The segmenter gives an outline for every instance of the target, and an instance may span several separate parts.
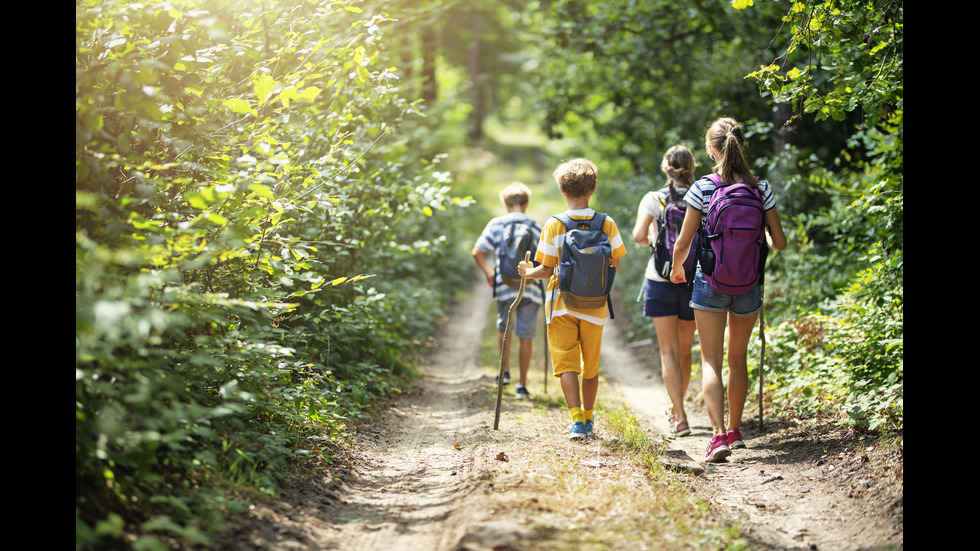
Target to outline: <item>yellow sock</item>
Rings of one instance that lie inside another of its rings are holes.
[[[593,420],[593,413],[594,409],[585,409],[583,410],[584,420]]]
[[[584,422],[585,418],[585,415],[581,407],[574,407],[569,409],[572,417],[573,422]]]

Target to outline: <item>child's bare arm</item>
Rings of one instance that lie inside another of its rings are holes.
[[[522,278],[531,279],[548,279],[553,275],[554,269],[553,267],[549,267],[542,264],[535,267],[532,262],[524,261],[518,264],[518,270]]]
[[[483,250],[478,247],[474,247],[472,250],[472,255],[483,273],[489,286],[493,287],[494,285],[495,276],[494,271],[485,255]]]

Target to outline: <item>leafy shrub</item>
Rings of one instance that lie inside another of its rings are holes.
[[[390,392],[407,376],[450,296],[435,291],[458,283],[462,275],[453,213],[467,203],[452,197],[439,158],[413,147],[403,138],[421,127],[415,107],[398,93],[382,39],[386,15],[364,13],[358,2],[315,4],[299,0],[227,2],[87,0],[76,5],[76,547],[162,548],[169,540],[208,546],[225,515],[241,510],[241,493],[277,492],[295,457],[329,456],[333,444],[373,400]]]

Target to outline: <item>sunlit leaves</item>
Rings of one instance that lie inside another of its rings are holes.
[[[902,106],[904,85],[903,80],[904,23],[902,3],[873,0],[850,0],[845,2],[829,1],[812,3],[794,2],[784,17],[788,38],[786,49],[778,64],[770,64],[748,75],[759,83],[760,89],[771,94],[778,101],[792,104],[797,111],[796,118],[805,113],[813,113],[816,120],[843,120],[846,114],[861,109],[870,124],[875,124],[886,110]]]
[[[391,371],[404,366],[438,316],[442,298],[418,302],[427,284],[455,276],[458,270],[448,258],[453,217],[441,215],[456,205],[425,151],[406,150],[403,137],[386,144],[384,137],[419,134],[418,128],[401,129],[414,109],[389,83],[394,69],[382,45],[385,17],[347,2],[145,2],[105,0],[76,4],[76,483],[92,505],[77,511],[76,525],[89,543],[117,510],[132,518],[173,518],[173,523],[147,523],[143,529],[180,533],[212,505],[185,506],[186,494],[172,491],[187,470],[222,479],[273,492],[287,457],[311,445],[307,433],[338,438],[344,417],[356,414],[370,398],[388,390]],[[136,526],[102,533],[139,542]],[[426,189],[429,218],[420,212],[416,190]],[[109,485],[125,499],[86,494]],[[209,494],[201,502],[221,504]],[[174,496],[151,502],[150,495]]]
[[[254,93],[260,106],[264,105],[269,99],[271,95],[277,86],[275,79],[270,75],[264,72],[258,74],[254,80],[253,87]]]
[[[252,107],[249,101],[239,98],[227,98],[223,103],[224,107],[233,113],[253,115],[257,115],[257,111]]]

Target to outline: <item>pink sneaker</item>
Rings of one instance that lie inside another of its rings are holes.
[[[709,443],[705,457],[706,461],[710,463],[719,462],[731,454],[731,451],[728,445],[728,439],[726,434],[718,434],[713,437]]]
[[[734,429],[727,432],[727,437],[730,449],[740,449],[747,448],[743,441],[742,435],[738,429]]]

